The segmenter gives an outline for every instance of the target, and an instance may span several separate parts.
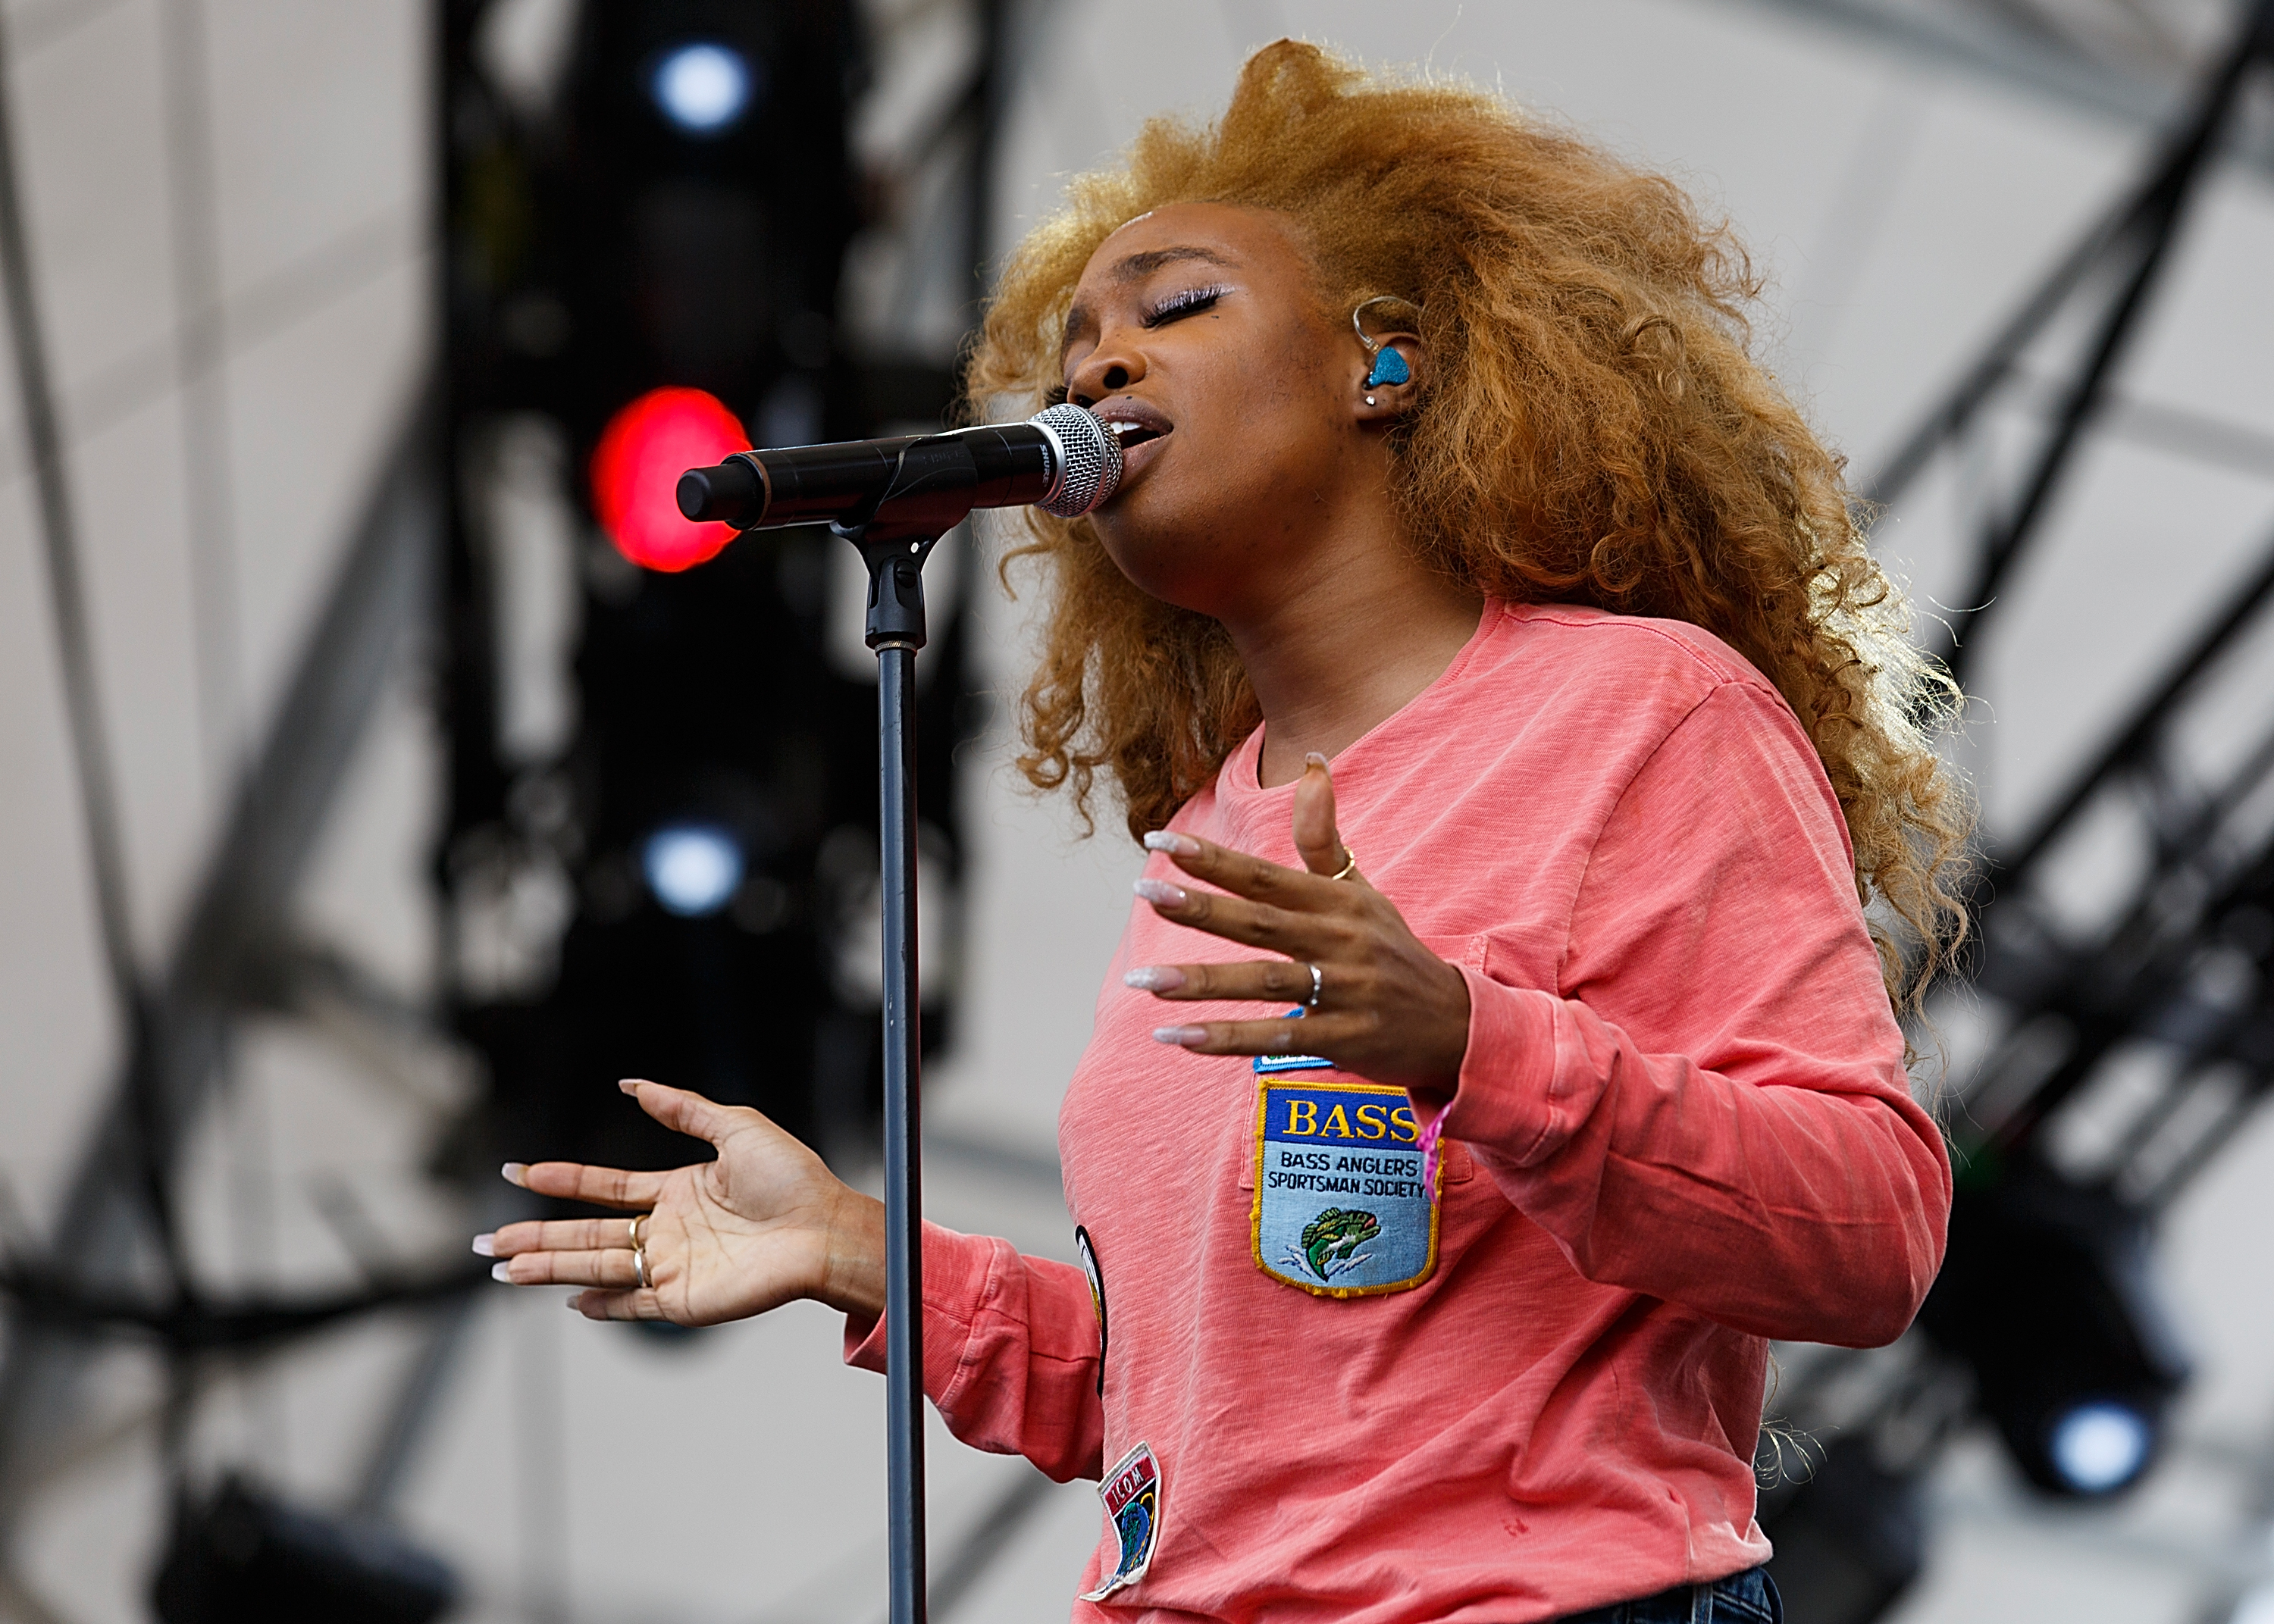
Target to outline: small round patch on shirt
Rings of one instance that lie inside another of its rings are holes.
[[[1419,1130],[1404,1090],[1379,1085],[1305,1080],[1277,1083],[1259,1077],[1252,1242],[1256,1266],[1273,1279],[1318,1296],[1341,1299],[1412,1289],[1429,1278],[1437,1264],[1438,1206],[1426,1177]]]

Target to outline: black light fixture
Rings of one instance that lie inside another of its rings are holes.
[[[2074,1184],[2039,1161],[2026,1158],[1962,1181],[1952,1214],[1948,1260],[1920,1314],[1920,1323],[1939,1345],[1965,1360],[1976,1375],[1980,1402],[2024,1477],[2041,1492],[2067,1498],[2096,1499],[2120,1493],[2140,1480],[2157,1455],[2169,1403],[2189,1376],[2189,1365],[2152,1284],[2148,1229],[2144,1219],[2105,1189]]]
[[[675,1165],[689,1147],[627,1104],[614,1079],[644,1075],[761,1110],[806,1140],[859,1159],[876,1142],[881,1070],[875,1008],[833,977],[844,901],[822,861],[832,842],[857,838],[873,855],[877,810],[874,679],[844,672],[830,653],[847,603],[832,571],[840,543],[823,530],[739,542],[727,526],[689,524],[673,500],[677,476],[752,442],[866,438],[896,415],[936,423],[953,380],[935,365],[922,391],[871,388],[877,357],[856,354],[839,315],[845,254],[872,197],[849,145],[849,98],[865,71],[861,18],[846,0],[644,0],[581,8],[558,86],[540,120],[500,98],[474,64],[448,97],[449,394],[463,513],[452,533],[452,786],[443,874],[487,876],[482,861],[542,868],[564,901],[539,972],[501,986],[470,952],[453,1019],[487,1059],[499,1153],[641,1167]],[[557,444],[558,535],[576,549],[570,730],[543,760],[499,752],[495,583],[510,582],[483,492],[495,424],[541,417]],[[943,605],[917,721],[922,798],[955,848],[954,749],[971,729],[960,620]],[[484,944],[483,891],[467,883],[463,941]],[[516,312],[553,312],[543,344],[528,343]],[[945,1040],[950,1011],[926,1008],[926,1047]]]
[[[184,1494],[177,1503],[167,1553],[152,1587],[153,1609],[163,1624],[247,1624],[255,1620],[323,1620],[325,1624],[429,1624],[458,1599],[458,1583],[449,1568],[389,1526],[370,1519],[328,1516],[293,1507],[239,1478],[230,1477],[207,1498]]]

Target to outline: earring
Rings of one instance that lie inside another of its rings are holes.
[[[1360,321],[1363,311],[1373,304],[1383,302],[1408,303],[1393,296],[1374,296],[1363,301],[1354,308],[1352,320],[1354,332],[1361,343],[1373,357],[1373,363],[1362,387],[1370,389],[1385,385],[1404,385],[1411,380],[1411,368],[1404,357],[1395,347],[1384,346],[1367,334]],[[1376,404],[1373,396],[1366,398],[1367,405]]]

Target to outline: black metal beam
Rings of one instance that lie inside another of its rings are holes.
[[[2083,435],[2105,404],[2116,369],[2136,333],[2200,184],[2250,72],[2274,54],[2274,0],[2257,0],[2228,53],[2208,80],[2189,122],[2170,141],[2142,186],[2115,216],[2115,228],[2096,227],[2026,304],[1953,394],[1899,454],[1874,497],[1889,501],[1915,478],[1931,452],[1966,428],[2029,342],[2098,268],[2116,271],[2120,283],[2097,326],[2083,367],[2067,392],[2052,432],[2039,449],[2011,512],[1992,523],[1977,559],[1976,570],[1945,620],[1941,653],[1955,676],[1962,676],[1973,651],[1969,640],[2036,535],[2074,458]]]
[[[1992,873],[2000,883],[2012,883],[2027,876],[2059,835],[2065,831],[2112,778],[2147,758],[2167,730],[2172,712],[2240,635],[2252,624],[2274,592],[2274,544],[2270,544],[2256,569],[2228,598],[2225,604],[2090,762],[2028,832],[1992,859]]]

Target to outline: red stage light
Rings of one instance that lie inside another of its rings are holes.
[[[680,515],[675,498],[676,481],[688,468],[712,465],[750,446],[740,421],[719,400],[702,389],[665,387],[641,395],[620,410],[606,425],[591,456],[591,477],[595,516],[621,553],[636,564],[661,572],[679,572],[713,558],[736,533],[723,523],[691,523]]]

